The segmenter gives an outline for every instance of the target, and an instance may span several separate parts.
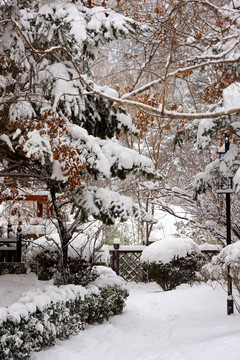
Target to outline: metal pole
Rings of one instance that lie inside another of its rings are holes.
[[[228,192],[226,195],[226,215],[227,235],[227,245],[230,245],[231,243],[231,218],[230,199],[230,195]],[[233,313],[234,311],[233,299],[232,294],[232,279],[230,273],[230,267],[229,265],[227,270],[228,272],[228,289],[227,308],[227,314],[229,315]]]
[[[231,244],[231,214],[230,193],[226,193],[226,220],[227,242],[227,246]],[[228,266],[228,289],[227,308],[227,314],[229,315],[233,313],[234,311],[233,299],[232,294],[232,279],[230,273],[230,266]],[[225,134],[225,154],[229,149],[229,138],[228,134]]]

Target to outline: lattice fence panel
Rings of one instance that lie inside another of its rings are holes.
[[[119,252],[119,275],[125,279],[127,281],[143,282],[147,282],[148,280],[148,276],[146,271],[144,271],[142,267],[140,262],[141,252]]]
[[[141,250],[129,250],[131,251],[118,249],[110,250],[112,260],[111,262],[113,270],[127,281],[143,282],[147,282],[150,280],[146,271],[142,268],[141,264],[140,259],[142,252]],[[217,250],[202,250],[202,252],[205,256],[206,260],[210,262],[214,256],[220,252]]]
[[[219,252],[218,250],[202,250],[202,253],[205,257],[207,261],[211,262],[212,258],[220,253]]]

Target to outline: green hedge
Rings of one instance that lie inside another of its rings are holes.
[[[97,322],[101,323],[110,316],[118,314],[122,312],[128,293],[124,287],[117,285],[109,285],[101,289],[94,287],[83,295],[74,296],[70,295],[66,301],[51,301],[50,304],[46,304],[39,308],[32,303],[21,304],[17,303],[9,310],[6,308],[2,308],[2,314],[0,311],[0,317],[2,320],[0,327],[0,359],[9,360],[19,360],[28,359],[31,351],[40,351],[43,347],[54,345],[56,339],[66,339],[84,329],[86,324]]]
[[[142,265],[144,269],[148,272],[149,278],[153,280],[160,285],[163,291],[167,291],[175,289],[178,286],[185,283],[192,285],[197,279],[196,273],[200,270],[204,263],[202,254],[198,252],[193,252],[190,254],[188,254],[184,257],[175,256],[172,260],[167,263],[164,263],[161,261],[149,263],[143,262]]]

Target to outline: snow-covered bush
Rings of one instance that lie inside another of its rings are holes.
[[[189,239],[179,238],[174,238],[170,239],[157,241],[145,248],[142,253],[141,259],[144,269],[148,271],[149,277],[160,285],[164,291],[175,289],[179,285],[183,283],[192,284],[196,279],[196,272],[199,271],[203,263],[203,257],[196,243]]]
[[[64,269],[61,264],[61,257],[59,252],[55,250],[42,250],[34,259],[37,263],[37,274],[39,280],[49,280],[53,278],[55,285],[63,285],[72,284],[85,286],[91,281],[96,279],[97,275],[94,271],[94,266],[95,264],[82,258],[72,257],[68,257],[68,264]]]
[[[100,266],[96,268],[99,277],[86,288],[81,286],[71,285],[63,286],[59,288],[52,286],[44,290],[39,290],[36,292],[28,291],[18,302],[13,304],[7,308],[0,308],[0,359],[11,360],[21,360],[29,358],[30,351],[40,351],[44,346],[53,346],[57,338],[62,339],[66,339],[84,329],[86,323],[102,322],[111,316],[122,312],[128,293],[123,280],[117,276],[111,269]]]
[[[212,281],[216,281],[220,283],[223,287],[227,287],[228,277],[228,270],[229,270],[232,280],[233,285],[236,289],[240,296],[240,241],[229,245],[222,249],[217,256],[213,257],[212,262],[205,265],[201,270],[201,274],[205,281],[211,280]]]
[[[107,263],[109,259],[109,253],[100,241],[90,240],[87,236],[80,234],[74,238],[69,249],[67,266],[63,268],[61,260],[60,244],[59,235],[57,234],[52,234],[48,239],[44,236],[36,240],[30,244],[26,257],[30,262],[37,263],[38,275],[39,280],[48,280],[54,278],[54,285],[61,285],[72,284],[85,286],[91,281],[95,280],[97,276],[94,270],[94,266],[98,263]]]

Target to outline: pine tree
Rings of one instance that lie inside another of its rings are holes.
[[[121,146],[115,137],[122,132],[136,132],[130,117],[122,106],[113,102],[119,93],[107,86],[103,87],[97,86],[91,79],[91,64],[98,54],[98,49],[105,44],[121,36],[126,36],[142,29],[136,22],[102,6],[94,6],[93,2],[76,0],[69,1],[3,0],[0,3],[0,78],[1,82],[0,97],[0,115],[1,127],[0,134],[2,193],[11,186],[14,192],[21,186],[27,186],[36,182],[49,190],[54,208],[61,245],[63,267],[67,266],[68,246],[78,225],[92,216],[111,225],[117,217],[124,221],[132,214],[139,220],[151,220],[150,216],[136,206],[132,200],[103,188],[91,185],[93,179],[116,177],[124,179],[129,173],[142,174],[148,177],[154,176],[154,167],[149,159]],[[71,205],[75,220],[70,224],[66,223],[63,208]]]

